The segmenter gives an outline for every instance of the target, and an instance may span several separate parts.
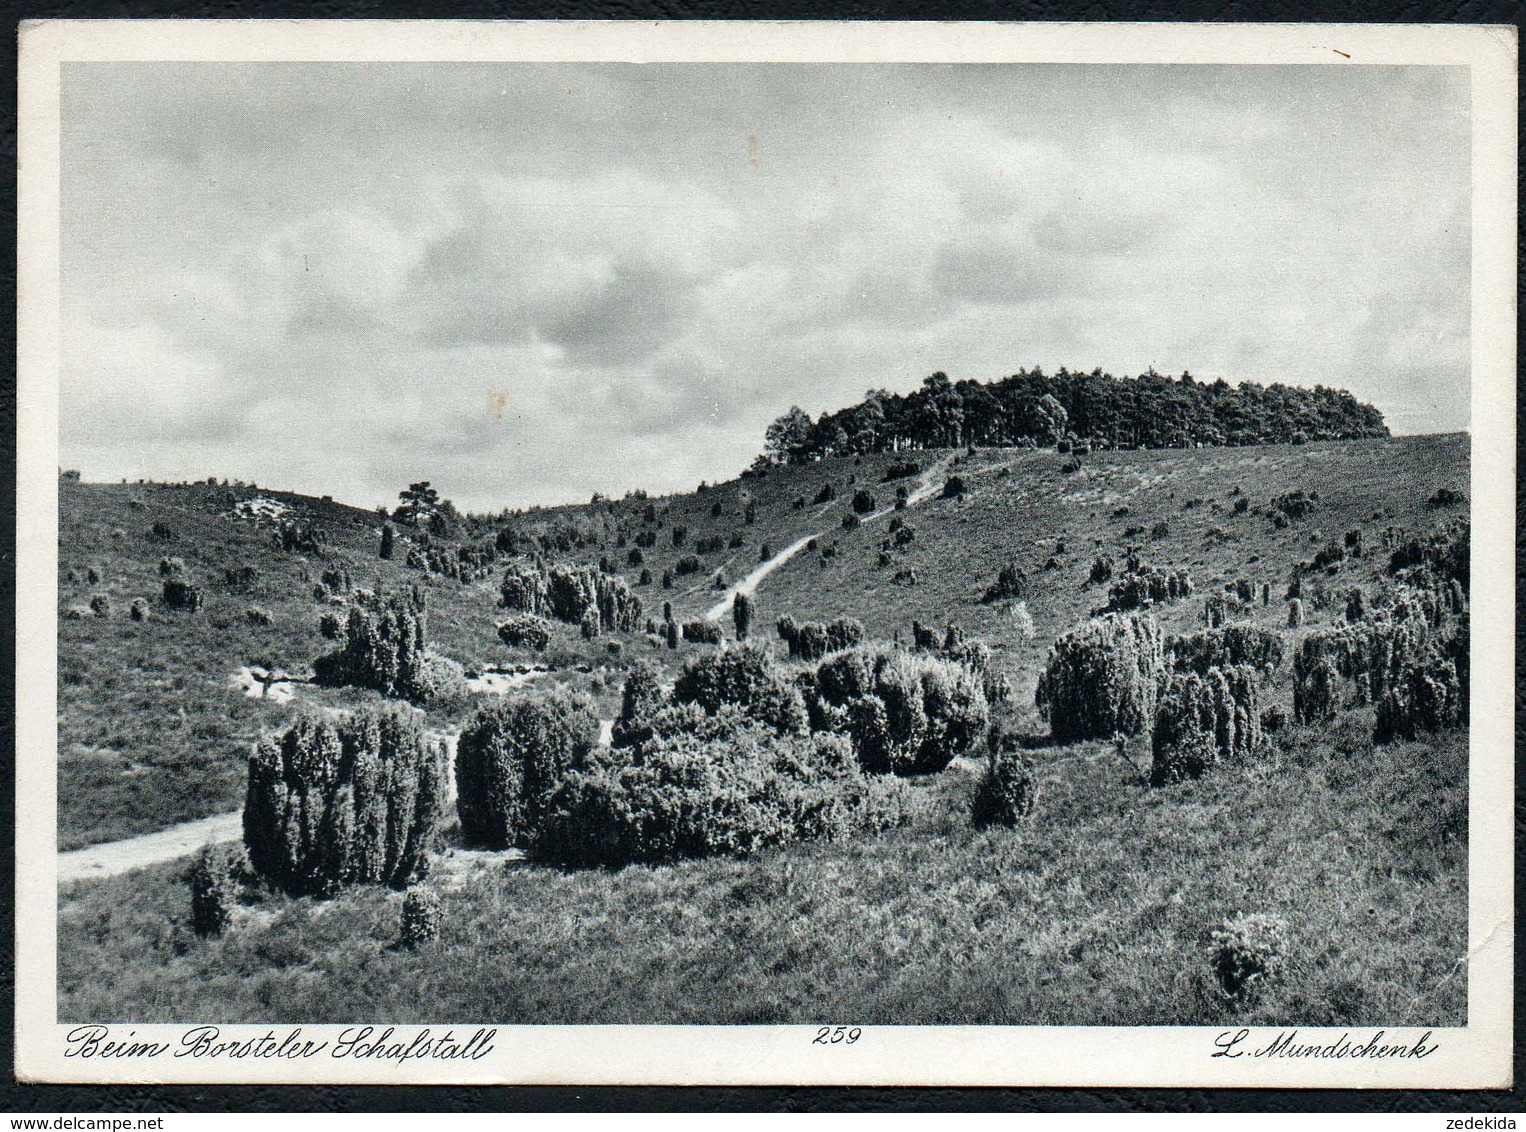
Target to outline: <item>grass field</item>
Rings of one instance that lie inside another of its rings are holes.
[[[65,890],[59,940],[60,1020],[296,1022],[481,1020],[501,1023],[1216,1024],[1462,1025],[1466,1008],[1466,741],[1458,735],[1436,744],[1372,748],[1369,721],[1353,714],[1335,734],[1297,731],[1264,763],[1224,768],[1197,782],[1154,791],[1104,743],[1035,751],[1042,790],[1036,813],[1021,829],[974,831],[967,816],[973,769],[963,762],[919,784],[922,809],[913,827],[853,843],[804,845],[749,860],[718,859],[605,873],[473,860],[460,888],[446,885],[443,936],[418,951],[395,949],[401,896],[379,889],[328,902],[265,896],[223,940],[198,941],[183,925],[187,894],[172,865]],[[1218,992],[1207,962],[1208,933],[1221,919],[1244,912],[1276,912],[1288,922],[1291,968],[1284,982],[1254,1007],[1235,1007]]]
[[[902,513],[916,537],[878,566],[889,517],[842,530],[853,491],[864,486],[888,507],[896,485],[881,482],[893,455],[836,458],[651,502],[659,513],[656,544],[644,553],[654,583],[636,587],[653,617],[669,599],[679,620],[699,618],[715,598],[709,580],[718,568],[732,582],[754,567],[765,542],[773,552],[817,531],[836,554],[802,553],[770,576],[756,594],[760,636],[786,611],[801,619],[857,616],[873,638],[907,637],[913,618],[940,627],[951,619],[990,643],[1018,691],[1019,725],[1032,728],[1032,689],[1049,642],[1105,600],[1106,586],[1086,583],[1093,557],[1139,546],[1145,562],[1190,569],[1201,593],[1238,578],[1272,583],[1273,601],[1256,615],[1279,629],[1286,616],[1280,599],[1292,566],[1356,528],[1373,549],[1386,527],[1424,531],[1443,517],[1425,505],[1437,487],[1467,490],[1467,437],[1448,435],[1259,448],[1109,452],[1083,457],[1079,471],[1063,472],[1066,456],[1030,450],[916,454],[925,467],[954,458],[971,491],[962,501],[935,497]],[[497,641],[496,584],[439,579],[377,557],[378,519],[371,513],[276,492],[191,485],[99,485],[60,483],[59,841],[63,849],[119,838],[238,807],[249,744],[288,712],[229,687],[230,675],[251,662],[303,675],[331,644],[320,637],[312,587],[325,569],[344,564],[359,585],[399,589],[421,580],[429,587],[432,646],[470,667],[534,659]],[[540,511],[514,521],[525,530],[577,521],[589,537],[564,557],[590,562],[627,553],[616,541],[643,529],[644,500]],[[334,551],[328,560],[277,550],[269,529],[227,517],[231,498],[272,497],[320,520]],[[596,692],[609,715],[622,663],[568,628],[551,647],[556,660],[605,670],[559,677]],[[158,562],[166,554],[180,556],[209,593],[206,609],[191,615],[160,610]],[[1013,617],[1010,603],[980,601],[1002,564],[1015,560],[1029,575],[1032,635]],[[664,591],[658,579],[699,539],[740,537],[745,545],[702,556],[704,569]],[[1274,497],[1297,490],[1320,492],[1315,513],[1278,530],[1265,513]],[[626,658],[641,654],[672,668],[704,645],[656,650],[640,637],[619,634]],[[1386,554],[1343,562],[1331,587],[1365,583],[1381,573]],[[1201,598],[1156,610],[1169,633],[1201,624]],[[67,620],[61,614],[100,593],[111,598],[111,617]],[[224,569],[249,564],[261,575],[248,590],[221,585]],[[133,597],[151,598],[155,619],[132,623],[125,612]],[[271,627],[249,626],[243,614],[253,604],[273,613]],[[810,504],[827,483],[837,490],[834,502]],[[161,521],[179,536],[167,541],[149,533]],[[916,586],[895,583],[901,569],[916,571]],[[672,546],[673,527],[686,528],[685,547]],[[1310,609],[1316,626],[1340,613]],[[1234,512],[1236,488],[1248,499],[1245,512]],[[340,692],[327,698],[342,707],[357,698]]]
[[[1202,627],[1205,598],[1241,578],[1271,591],[1247,616],[1296,640],[1343,617],[1336,594],[1384,575],[1386,533],[1427,531],[1454,513],[1427,503],[1438,489],[1468,490],[1468,438],[1458,435],[1263,448],[1063,454],[1025,450],[918,453],[922,466],[965,479],[963,499],[932,497],[898,515],[916,535],[884,549],[892,515],[844,527],[853,492],[864,486],[887,508],[897,485],[881,481],[894,455],[832,459],[677,496],[535,511],[510,520],[525,535],[575,529],[581,542],[554,558],[624,561],[641,531],[652,585],[625,569],[652,614],[695,620],[715,601],[714,572],[735,582],[770,552],[817,533],[818,545],[773,572],[758,591],[757,636],[772,641],[775,618],[859,617],[871,639],[908,638],[913,619],[940,628],[951,620],[990,644],[1016,695],[997,716],[1026,737],[1041,790],[1035,813],[1017,829],[974,830],[968,813],[977,767],[966,759],[916,784],[916,820],[886,835],[658,867],[567,871],[456,849],[441,858],[430,882],[445,898],[442,938],[417,951],[396,949],[400,896],[383,890],[353,891],[331,901],[252,895],[226,938],[201,941],[188,930],[184,861],[65,887],[59,895],[60,1020],[403,1021],[478,1019],[507,1023],[818,1022],[861,1023],[1459,1025],[1466,1019],[1467,738],[1373,746],[1371,708],[1346,710],[1331,729],[1282,731],[1259,759],[1219,766],[1201,780],[1156,790],[1145,785],[1149,741],[1048,746],[1032,694],[1050,642],[1106,601],[1107,585],[1087,581],[1098,554],[1191,571],[1197,594],[1153,609],[1168,634]],[[462,584],[377,558],[378,517],[324,501],[203,485],[100,485],[60,482],[59,843],[66,850],[239,808],[250,744],[295,708],[244,695],[229,678],[247,664],[305,675],[325,650],[312,589],[324,570],[345,565],[358,585],[395,590],[427,585],[432,647],[475,669],[539,659],[497,641],[496,579]],[[1227,918],[1263,911],[1287,922],[1289,970],[1258,1002],[1231,1003],[1219,991],[1208,966],[1209,933]],[[657,647],[642,634],[612,634],[620,654],[567,628],[552,643],[553,679],[595,693],[600,716],[615,714],[623,667],[639,656],[673,668],[707,646]],[[278,550],[269,528],[228,516],[233,499],[275,498],[324,523],[327,559]],[[1297,566],[1357,530],[1365,552],[1305,578],[1306,626],[1288,631],[1283,593]],[[209,595],[201,612],[171,613],[158,604],[160,556],[177,555]],[[669,590],[656,581],[701,539],[723,544]],[[982,599],[1004,564],[1025,571],[1025,602]],[[301,688],[303,700],[343,709],[376,697],[371,692]],[[1312,513],[1274,523],[1275,498],[1318,491]],[[431,714],[430,727],[451,728],[473,705],[459,701]],[[1287,708],[1292,691],[1286,662],[1264,695]],[[110,598],[110,616],[64,616],[100,593]],[[248,564],[260,572],[251,586],[227,586],[223,571]],[[127,619],[133,597],[150,599],[150,621]],[[245,619],[251,605],[272,613],[268,627]]]

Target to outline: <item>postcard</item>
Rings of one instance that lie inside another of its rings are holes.
[[[1512,1053],[1516,31],[1487,25],[40,21],[21,28],[16,1074],[53,1082],[826,1084],[1489,1088],[1509,1084]]]

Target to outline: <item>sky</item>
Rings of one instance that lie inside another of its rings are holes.
[[[1468,91],[1466,69],[1437,67],[679,64],[71,64],[63,70],[61,463],[94,480],[231,478],[374,506],[421,478],[471,512],[676,489],[734,476],[760,451],[766,424],[796,403],[813,415],[857,402],[869,388],[910,391],[932,372],[989,381],[1027,367],[1165,373],[1346,388],[1382,410],[1394,432],[1450,431],[1469,427]]]

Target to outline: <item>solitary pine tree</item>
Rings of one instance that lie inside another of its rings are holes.
[[[394,519],[417,526],[427,523],[441,503],[438,491],[432,487],[429,481],[418,481],[399,493],[400,504],[394,511]]]

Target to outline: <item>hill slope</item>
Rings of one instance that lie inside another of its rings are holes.
[[[1426,530],[1448,516],[1426,502],[1440,487],[1462,492],[1469,486],[1466,436],[1449,435],[1247,448],[1115,451],[1076,457],[1029,449],[917,452],[918,472],[885,481],[909,457],[887,453],[829,458],[662,499],[629,498],[466,523],[461,540],[493,543],[506,525],[517,548],[542,552],[547,560],[605,564],[624,573],[655,619],[669,600],[679,621],[712,615],[726,588],[800,540],[817,540],[760,579],[755,635],[770,639],[775,618],[858,617],[872,638],[908,637],[912,620],[940,627],[952,620],[991,643],[1014,685],[1018,725],[1036,727],[1031,694],[1049,641],[1107,600],[1107,585],[1087,582],[1099,554],[1120,562],[1132,546],[1146,564],[1190,570],[1199,594],[1156,610],[1170,632],[1201,625],[1205,595],[1236,579],[1270,587],[1271,602],[1252,611],[1268,625],[1285,623],[1282,596],[1293,567],[1358,530],[1367,553],[1318,576],[1331,589],[1370,581],[1385,565],[1384,530]],[[62,849],[107,840],[238,807],[250,742],[292,710],[268,699],[250,698],[230,681],[247,665],[304,674],[331,644],[318,633],[319,615],[335,606],[312,596],[325,571],[344,568],[358,586],[396,590],[420,583],[428,589],[432,646],[473,668],[547,659],[504,646],[495,634],[498,573],[465,583],[406,566],[406,538],[391,561],[378,559],[379,517],[341,505],[273,492],[202,485],[100,485],[60,483],[59,825]],[[639,635],[616,634],[621,656],[567,628],[546,654],[567,679],[593,685],[611,715],[619,674],[574,670],[622,666],[635,654],[673,666],[702,645],[670,651]],[[326,554],[281,549],[270,519],[240,517],[240,502],[265,498],[322,527]],[[161,608],[159,561],[177,555],[209,598],[196,614]],[[1025,573],[1027,622],[1010,601],[981,601],[1000,569],[1011,562]],[[1293,520],[1277,519],[1278,496],[1318,492],[1312,511]],[[304,690],[304,697],[337,707],[360,702],[370,693]],[[99,593],[110,601],[107,617],[65,615]],[[861,489],[873,496],[856,527],[842,525]],[[153,617],[140,624],[125,613],[133,597],[149,599]],[[248,565],[259,572],[251,583],[226,582],[224,571]],[[945,475],[959,475],[967,489],[961,497],[943,498]],[[896,486],[922,499],[895,513]],[[247,621],[250,606],[270,612],[269,627]],[[445,727],[465,709],[458,703],[439,716]],[[1311,612],[1316,623],[1339,615],[1334,607]],[[697,570],[678,576],[681,560],[693,557]],[[914,535],[890,535],[897,519]]]

